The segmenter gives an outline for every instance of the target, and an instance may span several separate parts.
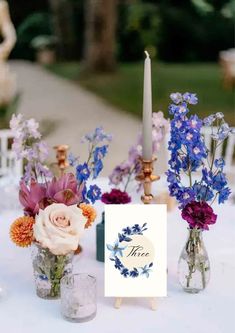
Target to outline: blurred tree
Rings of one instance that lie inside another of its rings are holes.
[[[33,23],[34,18],[31,18],[31,14],[40,14],[44,13],[44,14],[48,13],[49,8],[48,7],[48,0],[33,1],[17,0],[8,0],[11,16],[14,25],[16,29],[23,24],[23,27],[19,29],[21,30],[25,27],[30,24],[23,22],[29,18],[29,20],[33,25],[32,30],[25,31],[28,36],[35,37],[34,33],[37,29],[36,27],[37,23]],[[15,47],[11,55],[11,58],[21,58],[28,59],[32,60],[34,56],[34,52],[29,46],[30,41],[29,38],[26,42],[27,36],[22,34],[18,37],[17,42]],[[38,24],[38,33],[48,33],[48,23],[42,20],[41,19],[42,24],[40,28]],[[35,22],[37,19],[35,16]],[[20,40],[22,36],[23,40]]]
[[[206,0],[205,2],[211,5],[215,10],[219,11],[229,2],[231,1],[229,0]]]
[[[34,60],[34,51],[31,46],[31,42],[36,36],[43,35],[52,35],[51,22],[51,18],[49,14],[45,12],[36,12],[27,16],[17,28],[17,42],[15,52],[15,54],[22,58],[30,60]]]
[[[12,19],[15,26],[17,28],[19,24],[21,24],[24,19],[28,16],[34,13],[35,12],[44,12],[48,11],[48,0],[33,1],[17,0],[8,0],[10,10]]]
[[[234,25],[234,20],[230,17],[226,17],[223,13],[223,8],[232,1],[230,0],[158,0],[154,1],[158,6],[162,24],[159,32],[160,36],[158,46],[160,58],[164,60],[171,61],[213,61],[217,60],[219,51],[233,47]]]
[[[155,4],[149,3],[144,3],[139,0],[133,1],[129,0],[128,6],[126,2],[119,5],[119,14],[118,37],[118,55],[120,60],[126,60],[130,61],[142,59],[144,55],[143,52],[146,48],[150,53],[153,58],[157,52],[156,48],[159,35],[160,18],[159,15],[158,8]]]
[[[85,41],[84,64],[86,69],[92,71],[111,71],[115,69],[116,63],[115,55],[116,39],[116,27],[117,5],[117,0],[86,0],[85,7],[85,20],[86,22]]]
[[[74,25],[74,14],[73,1],[69,0],[49,0],[50,5],[52,13],[52,22],[54,33],[58,40],[58,54],[59,58],[64,59],[71,59],[76,57],[76,39]]]

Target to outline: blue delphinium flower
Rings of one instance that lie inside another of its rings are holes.
[[[97,161],[103,159],[106,155],[108,151],[108,147],[107,145],[103,145],[105,146],[97,147],[95,148],[94,153],[94,161]]]
[[[178,104],[182,102],[183,100],[182,94],[178,92],[174,93],[171,93],[170,96],[171,100],[176,104]]]
[[[216,119],[216,116],[213,114],[203,119],[203,124],[206,126],[211,126]]]
[[[178,109],[178,106],[174,104],[170,104],[168,109],[170,114],[174,115]]]
[[[170,183],[174,183],[178,181],[179,178],[178,177],[177,173],[171,170],[168,170],[166,173],[167,177],[167,181]]]
[[[220,172],[218,173],[212,177],[212,187],[214,190],[221,191],[227,184],[227,180],[224,173]]]
[[[205,146],[200,142],[196,142],[194,143],[193,144],[193,145],[188,147],[188,150],[191,155],[193,159],[197,160],[201,160],[206,157],[206,155]]]
[[[212,190],[206,185],[201,185],[200,183],[196,182],[195,182],[193,186],[193,191],[194,189],[196,199],[199,201],[209,201],[213,199],[214,198],[214,194]]]
[[[75,166],[77,164],[78,160],[77,156],[76,158],[72,153],[69,153],[68,158],[68,159],[70,166]]]
[[[183,207],[187,205],[187,203],[188,203],[194,200],[195,198],[195,193],[193,189],[194,188],[187,187],[185,187],[181,189],[177,196],[177,200],[181,203],[181,207]]]
[[[171,114],[175,115],[177,117],[181,117],[185,115],[189,112],[189,109],[187,108],[187,104],[183,102],[184,103],[182,103],[178,105],[172,104],[169,106],[169,110]]]
[[[103,165],[102,160],[98,160],[94,162],[93,169],[93,179],[96,179],[102,170],[103,169]]]
[[[182,167],[182,163],[179,157],[179,155],[172,153],[171,158],[168,162],[169,166],[170,164],[171,169],[177,171],[175,172],[179,172]]]
[[[166,173],[170,195],[176,197],[180,204],[181,210],[189,203],[196,201],[214,201],[217,197],[220,204],[229,198],[230,191],[227,185],[227,180],[223,171],[225,163],[223,158],[215,159],[215,152],[217,147],[230,135],[235,133],[224,120],[224,115],[220,112],[209,116],[202,121],[197,115],[188,116],[188,104],[197,104],[198,100],[196,94],[188,93],[182,94],[178,93],[174,93],[170,96],[174,104],[170,104],[169,109],[169,113],[174,116],[171,122],[171,135],[168,144],[168,148],[171,154],[169,161],[169,169]],[[206,146],[203,134],[201,132],[202,126],[214,126],[215,120],[217,127],[211,130],[211,137],[213,141],[212,149]],[[201,171],[201,181],[194,181],[192,176],[194,171]],[[186,187],[182,182],[182,172],[189,176],[189,182]]]
[[[170,195],[176,197],[176,198],[180,197],[181,189],[181,188],[178,183],[174,182],[176,183],[170,183],[169,185],[169,189]]]
[[[221,125],[219,129],[218,134],[219,140],[225,140],[228,136],[231,130],[228,124],[226,123],[225,123]]]
[[[83,203],[89,204],[89,200],[87,198],[87,187],[85,183],[85,181],[82,186],[83,186],[82,191],[82,199]]]
[[[203,124],[202,120],[196,115],[193,115],[189,118],[188,123],[189,127],[194,130],[198,132],[201,128]]]
[[[215,159],[215,160],[214,164],[216,168],[220,168],[222,171],[225,165],[225,162],[223,158],[221,157],[222,158]]]
[[[198,103],[198,99],[196,95],[197,94],[187,92],[183,94],[183,100],[189,104],[190,104],[194,105]]]
[[[85,140],[89,142],[96,143],[97,143],[105,141],[110,141],[112,140],[112,136],[104,132],[103,127],[97,127],[94,132],[85,135],[83,141]]]
[[[223,203],[228,199],[230,194],[231,194],[231,190],[227,187],[223,188],[219,193],[218,200],[219,204]]]
[[[211,186],[213,182],[213,172],[204,167],[202,170],[202,181],[203,181],[209,186]]]
[[[81,182],[85,181],[89,178],[90,174],[90,169],[89,171],[88,164],[86,163],[82,164],[79,164],[76,168],[76,177],[79,182]]]
[[[88,192],[87,190],[87,195],[88,199],[90,199],[92,203],[93,205],[97,199],[98,200],[99,200],[101,196],[101,192],[100,188],[96,185],[90,185]]]

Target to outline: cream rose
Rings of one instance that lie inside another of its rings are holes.
[[[74,251],[77,249],[80,238],[84,230],[84,227],[87,221],[87,220],[83,215],[82,210],[75,205],[69,206],[63,204],[55,203],[50,205],[43,210],[40,210],[38,214],[35,218],[35,223],[33,228],[34,232],[34,236],[36,240],[40,243],[42,247],[47,248],[55,255],[67,255],[70,251]]]

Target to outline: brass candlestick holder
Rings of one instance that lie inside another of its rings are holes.
[[[142,170],[140,174],[136,176],[136,180],[142,182],[143,184],[144,189],[144,193],[141,197],[141,199],[144,204],[150,204],[152,201],[154,197],[151,192],[152,188],[152,182],[156,181],[160,179],[160,176],[156,175],[153,175],[153,166],[154,162],[158,159],[155,157],[154,157],[150,160],[146,160],[142,158],[140,159],[142,164]]]
[[[65,171],[69,166],[69,163],[67,159],[67,155],[69,147],[68,145],[63,144],[61,145],[55,146],[54,149],[56,150],[56,154],[57,164],[60,170],[61,175],[63,175]]]

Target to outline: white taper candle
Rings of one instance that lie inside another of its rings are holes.
[[[145,51],[146,57],[144,64],[144,78],[143,99],[143,156],[142,154],[143,159],[148,160],[152,159],[152,93],[151,72],[151,60],[147,51]]]

